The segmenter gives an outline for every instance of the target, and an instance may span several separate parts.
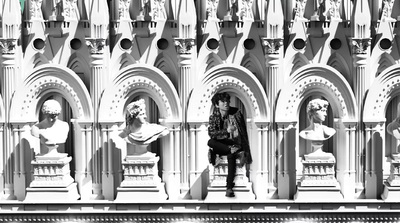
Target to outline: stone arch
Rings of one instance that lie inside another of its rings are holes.
[[[204,57],[204,58],[200,66],[199,67],[198,71],[200,75],[201,76],[209,70],[214,67],[218,65],[223,63],[222,59],[216,54],[215,53],[211,53]]]
[[[36,110],[37,104],[41,97],[50,92],[56,92],[63,96],[67,100],[71,107],[73,114],[73,118],[77,119],[88,120],[92,118],[93,114],[93,110],[89,94],[82,80],[71,70],[63,66],[54,64],[48,64],[36,68],[30,75],[26,77],[22,85],[16,91],[13,98],[10,111],[11,111],[10,121],[17,121],[25,120],[29,121],[36,120]]]
[[[334,114],[337,114],[338,118],[342,118],[342,120],[352,120],[356,118],[356,110],[357,112],[355,98],[349,85],[341,74],[336,70],[329,66],[323,66],[307,65],[297,70],[284,85],[285,86],[282,90],[277,101],[276,112],[275,120],[278,122],[294,122],[296,121],[299,108],[303,100],[315,92],[321,93],[325,97],[328,99],[331,104]]]
[[[365,100],[365,103],[363,111],[363,121],[368,122],[385,121],[385,114],[388,103],[391,99],[400,94],[400,65],[396,64],[384,70],[375,80],[371,86]]]
[[[179,76],[176,74],[180,73],[178,72],[179,68],[178,69],[178,64],[175,60],[175,63],[172,58],[167,54],[163,53],[160,53],[157,57],[154,63],[154,66],[160,70],[165,74],[166,74],[169,79],[173,82],[174,86],[178,86],[179,84]]]
[[[180,101],[177,93],[170,80],[166,76],[166,75],[159,70],[149,65],[144,65],[142,64],[138,65],[134,64],[124,68],[114,79],[112,83],[105,90],[100,103],[99,114],[99,122],[116,121],[124,121],[124,110],[127,99],[137,92],[143,92],[148,94],[154,101],[157,105],[160,111],[160,118],[170,120],[180,120],[181,114],[181,110]]]
[[[269,115],[267,111],[269,110],[269,102],[262,86],[253,74],[241,66],[233,64],[228,64],[230,65],[223,64],[214,67],[208,71],[206,73],[202,79],[200,84],[193,90],[187,113],[189,122],[208,121],[212,104],[211,101],[212,96],[218,91],[225,90],[229,90],[236,93],[241,98],[243,103],[246,108],[250,108],[247,111],[247,116],[252,118],[256,121],[264,121],[269,120]]]
[[[375,64],[376,64],[375,76],[379,76],[384,70],[390,67],[396,63],[393,57],[387,53],[385,52],[378,58],[376,63],[372,63]]]

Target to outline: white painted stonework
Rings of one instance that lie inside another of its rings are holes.
[[[400,195],[398,147],[399,141],[387,132],[387,126],[399,115],[400,89],[400,59],[398,29],[400,1],[344,0],[339,1],[285,0],[240,0],[234,1],[200,0],[151,0],[145,1],[107,0],[25,0],[21,6],[17,0],[0,0],[0,90],[0,199],[18,202],[36,202],[39,196],[29,196],[37,185],[38,170],[43,168],[36,157],[40,152],[40,142],[29,131],[42,116],[40,109],[45,100],[52,98],[60,102],[62,109],[59,119],[68,123],[70,129],[66,143],[58,148],[58,152],[68,154],[58,167],[75,190],[67,188],[56,196],[62,198],[73,196],[75,202],[113,202],[123,198],[123,202],[139,202],[150,195],[153,201],[165,202],[185,200],[204,201],[217,182],[223,194],[223,183],[214,181],[215,173],[207,160],[208,121],[211,110],[211,97],[217,92],[227,91],[232,97],[232,105],[241,109],[246,119],[253,162],[241,177],[242,188],[237,187],[235,202],[294,201],[304,175],[303,157],[309,153],[310,143],[299,136],[299,132],[309,125],[305,109],[308,101],[321,97],[329,102],[328,115],[324,124],[336,130],[336,134],[324,142],[323,151],[331,154],[335,161],[322,167],[332,171],[335,183],[333,189],[319,188],[318,195],[334,200],[339,197],[345,202],[373,199],[381,202],[398,201]],[[135,191],[136,185],[145,181],[135,175],[143,166],[128,156],[128,143],[118,136],[124,128],[126,105],[140,98],[145,100],[149,122],[166,126],[170,133],[149,145],[147,149],[153,155],[140,162],[150,166],[152,182],[158,192]],[[306,203],[309,190],[301,197]],[[47,189],[36,189],[46,195]]]

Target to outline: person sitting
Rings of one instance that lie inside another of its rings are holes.
[[[226,155],[228,160],[228,172],[226,188],[226,197],[234,197],[235,195],[233,191],[234,183],[234,179],[236,171],[236,159],[239,158],[241,167],[245,164],[251,164],[252,160],[250,152],[246,123],[240,110],[234,107],[230,107],[230,95],[225,92],[215,94],[212,98],[212,105],[214,106],[214,110],[209,119],[208,133],[210,137],[207,145],[211,148],[209,151],[209,162],[217,167],[222,158],[216,157]]]

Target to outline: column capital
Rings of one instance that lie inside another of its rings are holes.
[[[6,38],[8,39],[0,38],[0,49],[2,54],[15,54],[15,48],[17,44],[17,39],[12,39]]]
[[[352,54],[356,55],[363,54],[367,54],[367,50],[368,48],[371,44],[371,38],[350,38],[349,41],[350,41],[350,45],[352,49]]]
[[[104,52],[104,50],[106,39],[100,38],[86,38],[86,43],[89,48],[91,54],[103,54]]]
[[[195,45],[195,39],[193,38],[174,38],[174,41],[176,48],[178,54],[191,54],[191,50]]]
[[[262,44],[264,48],[264,53],[267,54],[279,54],[279,51],[280,49],[283,45],[283,39],[281,38],[272,38],[262,37],[261,40],[262,40]]]

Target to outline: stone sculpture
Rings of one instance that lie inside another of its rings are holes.
[[[64,144],[68,136],[69,128],[69,124],[57,118],[61,112],[61,105],[55,100],[52,99],[45,101],[42,107],[42,112],[45,118],[40,122],[31,127],[31,134],[36,137],[40,139],[41,151],[47,151],[47,153],[41,155],[50,156],[58,156],[62,155],[56,151],[60,144]]]

